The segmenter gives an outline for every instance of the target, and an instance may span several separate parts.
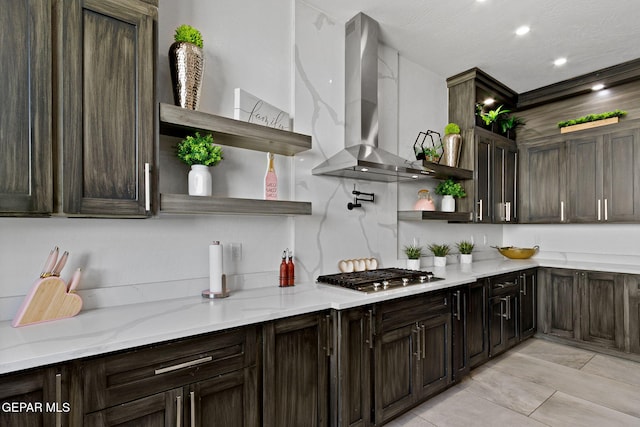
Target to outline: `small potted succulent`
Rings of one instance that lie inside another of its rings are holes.
[[[174,36],[174,43],[170,46],[169,53],[169,58],[175,105],[188,109],[197,110],[199,103],[204,67],[203,40],[200,31],[189,25],[182,25],[176,28]]]
[[[472,242],[466,241],[461,241],[456,243],[456,246],[460,254],[460,264],[468,264],[472,263],[472,252],[475,246]]]
[[[517,127],[525,125],[525,121],[521,118],[514,115],[510,116],[500,120],[499,123],[502,133],[508,138],[515,140],[515,131]]]
[[[441,181],[438,185],[435,190],[436,194],[442,195],[443,197],[441,205],[441,211],[446,212],[455,212],[455,202],[454,198],[466,197],[466,193],[464,189],[460,183],[454,181],[450,178],[446,179],[448,180]]]
[[[454,123],[448,123],[445,127],[442,145],[443,149],[443,164],[452,167],[457,167],[462,142],[462,138],[460,134],[460,127]]]
[[[191,166],[188,179],[189,181],[189,195],[200,196],[211,196],[212,179],[209,167],[217,165],[223,158],[223,153],[221,147],[213,145],[213,138],[211,134],[203,136],[196,132],[194,136],[189,135],[176,146],[176,156],[184,163]]]
[[[412,270],[420,270],[420,259],[422,252],[422,247],[418,245],[414,242],[414,244],[408,245],[403,248],[403,250],[408,259],[407,260],[407,269]]]
[[[446,266],[446,257],[450,252],[450,246],[446,244],[432,244],[428,246],[428,248],[434,256],[434,267],[442,267]]]

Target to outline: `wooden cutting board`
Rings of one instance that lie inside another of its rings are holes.
[[[72,317],[78,314],[82,307],[82,300],[79,295],[67,291],[67,285],[63,280],[58,277],[47,277],[36,281],[28,295],[25,298],[11,325],[15,327],[65,318]]]

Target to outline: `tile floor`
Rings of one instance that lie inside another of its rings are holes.
[[[432,427],[445,427],[454,426],[475,427],[494,426],[498,427],[541,426],[595,426],[599,427],[630,426],[640,427],[640,363],[624,360],[534,338],[474,370],[465,380],[399,418],[390,422],[387,426]]]

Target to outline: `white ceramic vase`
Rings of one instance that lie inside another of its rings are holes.
[[[444,195],[441,202],[441,211],[446,212],[455,212],[455,199],[450,195]]]
[[[212,178],[210,168],[204,165],[192,165],[188,175],[188,193],[192,196],[211,196],[212,192]]]
[[[420,270],[420,259],[407,259],[407,269],[410,270]]]
[[[472,263],[472,254],[460,254],[460,263],[463,264],[468,264]]]
[[[446,265],[446,257],[441,257],[435,256],[434,259],[434,266],[437,267],[445,267]]]

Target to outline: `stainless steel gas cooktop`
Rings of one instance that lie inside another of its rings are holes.
[[[435,277],[432,272],[401,269],[396,268],[381,269],[319,276],[316,282],[338,286],[368,293],[394,289],[413,285],[430,283],[435,281],[444,280],[443,278]]]

